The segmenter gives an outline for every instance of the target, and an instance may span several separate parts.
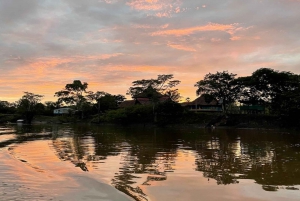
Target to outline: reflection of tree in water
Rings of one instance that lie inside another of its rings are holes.
[[[59,157],[63,160],[68,160],[72,162],[76,167],[80,167],[84,171],[88,171],[88,165],[94,165],[92,164],[106,159],[109,155],[111,156],[118,155],[120,151],[118,140],[114,136],[107,133],[103,134],[97,129],[92,129],[85,125],[77,125],[77,126],[61,128],[57,132],[57,137],[53,139],[53,145]]]
[[[53,146],[61,159],[71,161],[76,167],[80,167],[84,171],[88,171],[89,165],[98,166],[102,164],[97,162],[105,160],[109,156],[115,156],[121,154],[122,158],[121,160],[122,166],[116,174],[115,178],[112,179],[112,183],[118,190],[122,191],[138,200],[145,200],[146,197],[138,186],[134,186],[136,183],[135,179],[139,179],[139,174],[143,174],[147,171],[152,171],[156,169],[151,168],[150,162],[155,154],[147,145],[136,144],[133,146],[127,142],[122,133],[118,133],[113,130],[102,128],[92,128],[85,129],[81,127],[78,130],[76,127],[59,129],[57,136],[53,141]]]
[[[0,130],[0,135],[12,135],[6,140],[4,140],[0,142],[0,148],[5,147],[7,147],[13,144],[20,144],[25,143],[31,141],[48,139],[53,136],[52,135],[51,129],[48,127],[39,126],[25,125],[15,125],[11,126],[5,127]],[[12,147],[9,148],[12,149]]]
[[[71,161],[84,170],[101,169],[101,166],[109,156],[117,156],[121,157],[120,163],[121,167],[112,180],[112,184],[118,189],[133,197],[137,200],[147,200],[147,197],[140,188],[140,185],[151,185],[151,181],[163,181],[167,179],[167,172],[173,172],[178,149],[186,149],[197,153],[196,162],[196,170],[203,172],[204,177],[214,179],[219,185],[237,184],[240,179],[251,179],[262,185],[263,189],[268,190],[277,190],[279,185],[289,186],[285,189],[293,190],[292,185],[300,184],[300,148],[297,144],[300,140],[297,138],[295,139],[290,136],[264,133],[260,131],[257,135],[252,130],[249,134],[245,131],[221,130],[217,129],[212,133],[206,133],[201,130],[194,133],[189,133],[185,130],[181,131],[162,130],[158,129],[157,133],[151,129],[142,129],[94,127],[75,126],[75,127],[66,127],[57,132],[57,137],[52,140],[61,159]]]
[[[81,144],[79,137],[75,135],[73,130],[70,128],[63,128],[65,129],[60,129],[58,136],[52,140],[53,146],[58,156],[61,160],[67,160],[72,162],[76,167],[80,167],[83,171],[88,171],[88,167],[87,169],[86,164],[82,159],[83,159],[83,154],[84,154],[82,149]]]
[[[276,157],[274,157],[272,163],[260,163],[253,165],[252,169],[248,173],[248,178],[254,178],[257,183],[264,185],[289,185],[287,186],[294,185],[300,185],[300,146],[291,145],[277,145],[273,152]]]
[[[151,185],[150,182],[153,181],[162,181],[167,179],[166,171],[173,171],[173,167],[172,167],[175,162],[176,154],[176,148],[167,148],[159,143],[156,139],[156,131],[153,132],[155,133],[144,136],[139,135],[139,137],[135,136],[128,138],[128,142],[123,144],[122,155],[122,160],[123,166],[113,180],[113,184],[116,188],[132,197],[136,200],[148,200],[147,195],[146,196],[138,185]]]
[[[211,141],[203,141],[196,144],[196,148],[198,152],[198,158],[196,159],[196,163],[197,167],[196,170],[203,171],[204,177],[216,179],[217,184],[225,184],[223,185],[234,183],[238,183],[237,179],[234,175],[232,168],[235,161],[234,155],[230,153],[226,150],[224,145],[220,143],[219,139],[216,137],[212,137]]]
[[[277,185],[283,185],[287,186],[300,184],[300,145],[292,145],[285,136],[276,135],[272,136],[265,134],[257,136],[237,135],[225,133],[227,134],[215,135],[211,136],[209,140],[198,140],[195,147],[198,153],[196,161],[197,166],[196,170],[203,172],[204,177],[216,179],[217,184],[231,184],[238,183],[238,179],[252,179],[262,185],[263,189],[268,190],[276,190],[278,189]],[[294,189],[289,187],[288,189]]]

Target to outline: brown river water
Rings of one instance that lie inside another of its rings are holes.
[[[192,127],[188,128],[164,128],[142,127],[103,126],[79,124],[77,125],[0,125],[0,200],[82,200],[123,201],[132,200],[151,201],[236,200],[256,201],[267,200],[271,201],[292,200],[300,200],[300,133],[275,130],[237,129],[218,128],[213,130]]]

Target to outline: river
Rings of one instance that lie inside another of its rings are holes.
[[[76,125],[0,125],[0,200],[86,200],[125,201],[130,200],[151,201],[238,200],[258,201],[263,200],[300,200],[300,134],[276,130],[240,129],[227,129],[223,128],[209,129],[190,127],[163,128],[143,127],[131,127],[78,124]]]

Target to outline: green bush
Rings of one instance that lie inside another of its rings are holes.
[[[152,106],[135,105],[130,107],[117,109],[118,110],[113,110],[109,111],[102,116],[101,119],[102,122],[118,123],[125,124],[146,123],[153,122],[153,110]]]
[[[181,123],[184,110],[184,108],[178,103],[170,101],[165,102],[160,104],[159,103],[156,110],[157,112],[157,124],[162,126],[165,125],[170,124]]]
[[[184,109],[183,109],[179,103],[171,102],[167,102],[155,105],[137,105],[125,108],[121,108],[116,110],[109,111],[100,118],[102,122],[118,123],[125,124],[137,124],[156,123],[159,125],[164,125],[168,124],[179,123],[181,120]]]

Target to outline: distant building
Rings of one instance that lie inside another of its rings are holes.
[[[240,107],[240,113],[249,114],[265,114],[266,108],[265,104],[263,102],[255,101],[240,101],[240,104],[242,104]]]
[[[59,109],[54,109],[53,113],[56,115],[68,114],[72,114],[75,113],[75,110],[70,108],[57,108]]]
[[[135,105],[150,105],[154,102],[158,103],[162,103],[168,100],[170,100],[170,97],[165,95],[163,95],[152,88],[147,88],[149,89],[143,90],[145,91],[133,97],[133,100],[127,100],[121,103],[119,106],[121,108],[129,107]]]
[[[136,105],[136,100],[126,100],[121,103],[119,105],[120,108],[124,108]]]
[[[181,105],[191,111],[200,112],[222,112],[222,106],[221,102],[218,102],[218,101],[214,99],[210,101],[206,100],[205,95],[201,95],[201,96],[194,100],[195,101],[181,103]]]

